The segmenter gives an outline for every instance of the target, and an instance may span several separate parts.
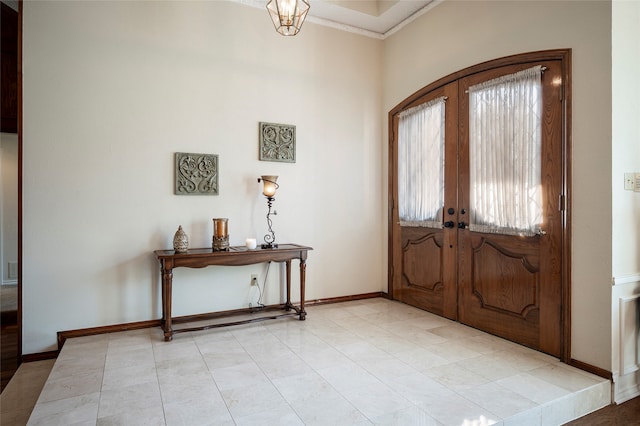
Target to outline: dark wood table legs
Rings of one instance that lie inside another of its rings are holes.
[[[303,258],[300,261],[300,290],[301,296],[300,305],[299,320],[306,320],[306,312],[304,307],[305,303],[305,291],[306,269],[306,262]]]
[[[173,336],[172,325],[172,277],[173,279],[172,269],[165,269],[165,265],[161,266],[162,282],[162,326],[164,333],[164,341],[171,341]]]

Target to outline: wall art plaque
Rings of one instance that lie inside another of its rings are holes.
[[[213,154],[183,153],[175,153],[175,195],[218,195],[219,188],[218,181],[219,176],[218,171],[218,156]]]
[[[264,161],[271,161],[296,163],[296,129],[295,125],[259,122],[259,160]]]

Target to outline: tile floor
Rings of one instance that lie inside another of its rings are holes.
[[[164,342],[159,328],[71,339],[66,342],[41,392],[27,424],[32,425],[388,425],[559,425],[610,404],[610,382],[561,363],[556,359],[403,304],[378,298],[310,307],[306,322],[291,318],[175,335],[173,342]]]

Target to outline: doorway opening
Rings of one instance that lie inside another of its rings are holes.
[[[11,5],[0,1],[1,55],[2,72],[1,77],[1,90],[2,96],[0,120],[0,237],[0,297],[1,371],[2,375],[1,386],[3,390],[19,366],[21,359],[21,283],[20,259],[21,243],[20,237],[21,215],[21,140],[19,128],[20,102],[20,49],[21,27],[20,13],[21,3],[14,1]]]

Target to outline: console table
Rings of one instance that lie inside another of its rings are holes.
[[[307,253],[313,248],[296,244],[281,244],[276,248],[261,249],[260,247],[250,250],[243,246],[230,247],[227,251],[215,251],[211,248],[190,249],[185,253],[177,253],[173,250],[158,250],[153,252],[160,263],[162,282],[162,325],[165,341],[171,341],[175,333],[203,330],[216,327],[241,324],[286,316],[298,315],[300,320],[305,320],[306,314],[304,309],[305,295],[305,278]],[[286,302],[277,308],[288,311],[282,314],[239,321],[173,330],[172,325],[172,293],[173,269],[178,267],[201,268],[212,265],[238,266],[269,262],[286,262]],[[292,259],[298,259],[300,264],[300,303],[298,307],[291,303],[291,263]]]

